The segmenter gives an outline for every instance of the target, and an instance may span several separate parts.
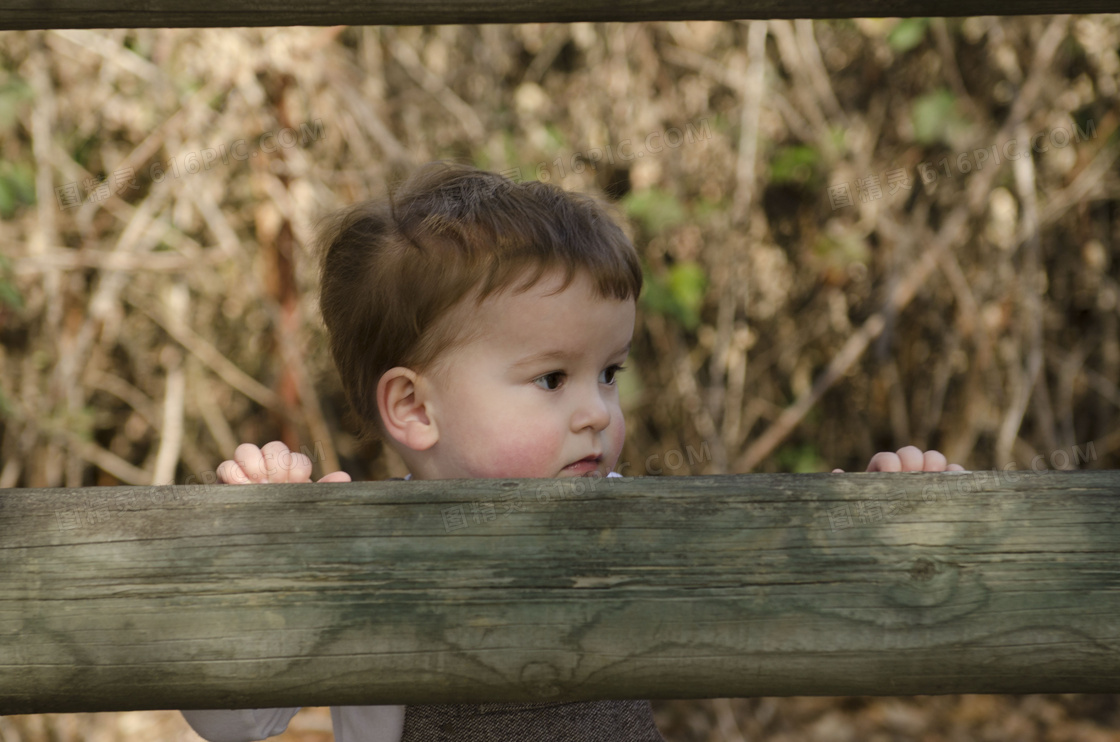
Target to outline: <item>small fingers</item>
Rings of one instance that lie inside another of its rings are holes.
[[[902,471],[906,472],[917,471],[922,471],[925,464],[925,459],[921,450],[914,446],[906,446],[898,450],[897,453],[901,463]]]
[[[923,471],[932,472],[941,472],[946,470],[947,464],[947,460],[945,456],[938,451],[935,450],[925,451],[923,458]]]
[[[225,460],[218,466],[216,471],[217,481],[221,483],[232,484],[243,484],[250,483],[251,481],[238,462],[231,460]]]
[[[351,478],[349,474],[342,471],[338,471],[326,475],[317,481],[320,483],[341,482],[350,482]]]
[[[288,482],[291,468],[291,452],[283,442],[277,441],[271,441],[261,448],[261,453],[264,464],[263,468],[259,473],[265,475],[260,481],[272,483],[283,483]]]
[[[288,482],[311,482],[312,461],[306,454],[291,452],[291,466],[289,470]]]
[[[273,441],[260,448],[250,444],[241,444],[235,451],[234,459],[252,483],[282,483],[300,481],[310,481],[311,461],[305,454],[293,454],[284,443],[279,441]]]
[[[242,443],[235,450],[233,459],[250,482],[257,483],[267,481],[267,467],[262,450],[253,444]]]
[[[219,481],[231,483],[272,483],[311,482],[312,461],[305,453],[294,453],[282,441],[272,441],[259,448],[252,444],[245,443],[238,446],[234,454],[234,460],[223,462],[218,469]]]
[[[905,446],[894,453],[888,452],[881,452],[874,455],[867,468],[867,472],[927,472],[964,471],[963,467],[957,464],[948,464],[945,456],[941,452],[934,450],[924,451],[914,446]]]
[[[902,470],[902,462],[898,454],[890,452],[879,452],[872,457],[866,470],[868,472],[898,472]]]
[[[269,466],[269,481],[275,483],[282,483],[311,482],[312,462],[306,454],[291,451],[285,443],[278,441],[274,441],[265,445],[262,451]]]
[[[261,450],[267,478],[263,480],[272,483],[283,483],[310,482],[312,464],[310,459],[307,455],[291,451],[286,444],[280,441],[272,441],[265,445]]]

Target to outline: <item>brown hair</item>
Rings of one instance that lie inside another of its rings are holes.
[[[432,366],[440,353],[469,338],[464,328],[437,321],[473,290],[477,302],[502,289],[527,290],[550,270],[564,270],[566,288],[578,269],[587,272],[602,297],[637,300],[642,284],[641,268],[634,246],[599,201],[540,182],[515,183],[500,175],[453,163],[437,162],[420,167],[389,196],[360,203],[329,216],[320,227],[318,243],[321,259],[320,308],[328,333],[331,353],[348,399],[361,422],[363,443],[377,438],[381,430],[375,391],[381,375],[397,365],[423,372]],[[512,284],[529,274],[519,286]]]

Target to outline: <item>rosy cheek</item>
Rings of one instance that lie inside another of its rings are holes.
[[[621,454],[625,439],[625,422],[620,413],[616,424],[612,422],[610,435],[612,448],[616,458]]]
[[[551,440],[539,430],[509,428],[491,438],[492,445],[488,446],[483,461],[477,461],[479,476],[489,478],[534,478],[555,476],[553,469],[556,464],[557,442]]]

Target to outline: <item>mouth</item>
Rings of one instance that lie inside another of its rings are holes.
[[[562,472],[583,475],[597,471],[602,461],[602,454],[590,455],[569,464],[562,468]]]

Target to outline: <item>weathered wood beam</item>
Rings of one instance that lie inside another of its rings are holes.
[[[1115,12],[1115,0],[868,0],[707,0],[683,4],[672,0],[632,0],[628,2],[601,3],[596,0],[508,0],[493,2],[470,0],[428,0],[424,2],[400,2],[396,0],[354,0],[308,3],[297,0],[205,0],[186,4],[172,0],[6,0],[0,8],[0,29],[77,28],[284,26],[299,25],[404,25],[601,21],[712,20],[767,18],[809,18],[1000,15]]]
[[[936,474],[757,475],[586,480],[479,480],[298,485],[120,487],[0,491],[0,714],[144,709],[632,698],[1120,691],[1120,471],[1076,472]]]

